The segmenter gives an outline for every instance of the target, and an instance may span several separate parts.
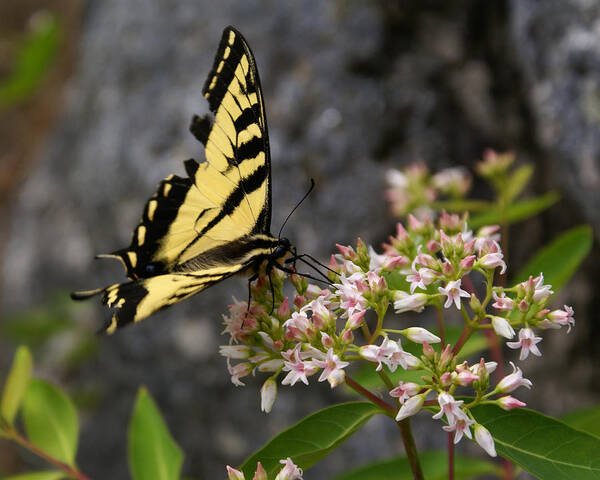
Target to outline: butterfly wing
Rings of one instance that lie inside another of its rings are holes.
[[[78,300],[103,291],[103,302],[116,311],[108,329],[138,321],[161,309],[179,301],[247,268],[270,252],[278,241],[269,234],[271,205],[270,162],[267,127],[264,106],[258,73],[253,55],[245,39],[231,26],[224,30],[213,66],[202,91],[214,116],[194,117],[189,130],[204,144],[206,161],[199,163],[192,159],[184,162],[188,178],[172,175],[163,180],[155,193],[146,204],[142,218],[135,230],[129,247],[100,257],[115,257],[122,261],[132,282],[112,285],[104,289],[76,293],[72,296]]]

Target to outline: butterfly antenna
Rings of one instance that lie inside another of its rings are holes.
[[[310,178],[311,185],[308,190],[302,198],[291,211],[286,218],[282,225],[278,234],[278,238],[281,238],[281,234],[287,222],[291,216],[295,211],[309,195],[312,191],[314,188],[315,184],[314,179]]]

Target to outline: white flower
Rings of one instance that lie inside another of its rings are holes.
[[[527,388],[531,388],[532,384],[530,380],[523,378],[522,370],[518,367],[512,362],[510,362],[513,368],[513,373],[506,376],[497,384],[496,390],[501,393],[508,393],[513,391],[521,386],[525,386]]]
[[[453,302],[458,310],[462,309],[461,308],[461,302],[460,297],[465,297],[470,298],[470,294],[461,288],[461,280],[460,279],[448,282],[445,288],[438,287],[438,291],[443,295],[447,295],[447,299],[443,307],[448,309]]]
[[[455,418],[463,413],[459,406],[464,403],[462,400],[456,401],[453,396],[445,392],[439,394],[437,399],[440,406],[440,411],[431,417],[435,419],[439,419],[445,414],[449,424],[451,425],[455,423]]]
[[[326,360],[324,361],[314,359],[313,363],[323,369],[318,381],[321,382],[327,379],[330,384],[331,388],[333,388],[345,380],[344,368],[349,365],[349,362],[341,361],[339,357],[334,353],[332,348],[329,348],[327,354]]]
[[[513,349],[521,348],[521,352],[519,358],[521,361],[527,358],[530,352],[534,355],[538,356],[542,355],[536,344],[542,340],[542,337],[536,337],[532,329],[528,328],[522,328],[519,332],[519,342],[507,342],[507,346]]]

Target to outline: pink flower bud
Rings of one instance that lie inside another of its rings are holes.
[[[396,228],[396,238],[399,240],[406,240],[409,236],[408,232],[406,230],[402,224],[403,223],[397,223]]]
[[[404,382],[400,381],[398,386],[393,389],[388,394],[393,397],[398,398],[399,402],[402,404],[408,399],[418,393],[421,388],[418,384],[411,382]]]
[[[297,308],[301,308],[307,303],[305,297],[301,295],[296,295],[294,299],[294,304]]]
[[[423,223],[416,218],[416,217],[409,213],[408,217],[410,229],[414,232],[416,232],[420,230],[420,229],[423,225]]]
[[[277,310],[277,315],[281,318],[289,318],[290,314],[290,310],[289,301],[288,297],[285,297],[284,301],[280,304]]]
[[[340,252],[343,258],[350,261],[354,260],[358,257],[357,256],[356,252],[352,249],[352,247],[340,245],[341,244],[336,244],[336,246]]]
[[[498,405],[504,410],[508,411],[512,410],[516,408],[525,407],[526,403],[522,402],[515,398],[511,396],[505,396],[497,400]]]
[[[450,372],[446,372],[440,376],[440,383],[443,385],[441,386],[447,387],[451,385],[452,381],[452,375]]]
[[[268,480],[267,473],[264,468],[260,462],[257,462],[257,468],[255,472],[254,476],[252,480]]]
[[[467,270],[472,268],[474,264],[476,257],[475,255],[469,255],[461,260],[460,264],[460,268],[464,270]]]
[[[350,315],[346,324],[346,328],[348,328],[352,330],[358,328],[363,322],[363,318],[366,312],[366,310],[361,310],[363,311],[358,311],[353,313]]]
[[[479,380],[479,376],[474,374],[468,370],[463,370],[465,371],[462,371],[456,375],[456,381],[462,386],[466,386],[470,384],[475,381]]]
[[[435,351],[429,344],[425,342],[422,347],[423,349],[423,354],[426,358],[430,360],[434,358],[436,352]]]
[[[352,330],[348,329],[343,332],[341,338],[342,343],[347,344],[351,344],[354,340],[354,336]]]
[[[504,274],[506,270],[506,264],[503,260],[503,254],[498,252],[499,253],[489,253],[480,258],[478,262],[480,265],[487,269],[494,269],[500,266],[501,270],[500,274]]]
[[[333,347],[334,343],[334,341],[331,336],[324,332],[321,332],[321,340],[322,344],[324,347],[329,348]]]
[[[244,474],[240,471],[233,468],[229,466],[227,466],[228,480],[245,480]]]
[[[400,255],[391,256],[387,255],[382,265],[382,269],[386,271],[390,271],[397,268],[405,267],[410,263],[408,258],[404,256]]]
[[[451,263],[447,260],[443,263],[442,268],[443,274],[449,277],[453,275],[454,271],[454,268]]]
[[[463,250],[465,254],[469,255],[473,253],[475,249],[475,245],[477,240],[477,238],[473,238],[466,243],[465,242],[464,248]]]
[[[524,299],[519,302],[518,307],[521,312],[526,312],[529,310],[530,306],[529,302],[528,302]]]
[[[440,243],[434,240],[431,240],[427,242],[426,246],[427,250],[431,253],[435,253],[439,251],[441,247]]]

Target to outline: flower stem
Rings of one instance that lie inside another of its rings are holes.
[[[454,447],[453,434],[449,432],[447,435],[448,441],[448,480],[454,480]]]
[[[80,480],[91,480],[91,478],[86,476],[75,468],[53,457],[36,446],[13,429],[12,429],[7,432],[7,436],[18,444],[65,472],[70,477]]]
[[[435,306],[436,310],[439,335],[440,335],[442,350],[446,345],[444,326],[444,323],[443,312],[440,305],[437,302]]]
[[[397,423],[402,437],[407,457],[415,480],[423,480],[424,478],[417,451],[410,423],[410,418],[406,418],[396,423]]]
[[[389,416],[395,416],[396,412],[395,408],[378,397],[371,392],[366,389],[355,381],[347,374],[345,376],[345,383],[351,388],[361,395],[366,398],[373,403],[381,407],[385,412]]]

